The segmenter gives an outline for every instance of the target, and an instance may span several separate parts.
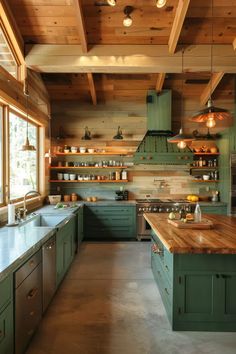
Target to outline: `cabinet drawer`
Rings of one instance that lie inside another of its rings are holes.
[[[124,226],[128,226],[133,224],[133,220],[129,215],[123,216],[125,215],[119,216],[121,215],[113,216],[115,215],[107,216],[103,215],[98,217],[97,216],[93,216],[91,219],[88,215],[85,222],[89,225],[91,222],[92,219],[93,224],[99,226],[99,224],[105,226],[111,226],[109,227],[122,225]]]
[[[13,327],[14,329],[13,320],[13,306],[11,302],[1,314],[0,312],[0,353],[3,354],[12,354],[13,352],[13,341],[14,343],[13,334]]]
[[[106,226],[100,227],[98,228],[91,225],[90,227],[86,229],[86,237],[89,238],[93,239],[98,238],[98,239],[117,238],[135,238],[136,236],[134,230],[135,229],[131,226],[105,227]]]
[[[24,280],[38,265],[41,261],[41,250],[40,250],[32,256],[29,260],[16,271],[15,276],[15,288],[17,288]]]
[[[201,209],[202,213],[214,214],[227,215],[227,207],[225,206],[211,207],[210,205],[209,207],[201,206]]]
[[[113,206],[109,207],[87,207],[86,209],[86,213],[91,213],[95,215],[132,215],[134,212],[135,207],[130,207]]]
[[[21,284],[15,291],[15,334],[16,354],[20,354],[24,352],[30,339],[38,325],[40,321],[42,314],[42,273],[41,262]]]
[[[10,300],[12,296],[12,290],[13,286],[12,279],[12,275],[8,275],[4,280],[0,282],[0,310],[5,307],[5,306]]]

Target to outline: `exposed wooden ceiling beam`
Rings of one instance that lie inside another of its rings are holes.
[[[224,76],[224,72],[219,72],[217,73],[213,73],[211,78],[209,82],[203,91],[200,98],[200,103],[201,105],[205,105],[210,97],[211,95],[214,91],[223,77]]]
[[[166,74],[164,73],[159,73],[157,77],[156,87],[156,91],[159,92],[161,91],[163,86]]]
[[[93,75],[92,73],[87,73],[88,82],[91,96],[93,105],[97,105],[97,99],[95,86],[94,82]]]
[[[236,36],[233,42],[233,46],[234,50],[236,50]]]
[[[175,52],[180,34],[188,8],[190,1],[191,0],[179,0],[177,8],[170,35],[168,43],[169,47],[169,51],[171,54],[175,53]]]
[[[26,59],[27,66],[35,71],[53,73],[86,73],[90,72],[99,73],[154,73],[159,72],[178,73],[182,73],[182,55],[181,50],[172,55],[169,53],[167,45],[128,45],[96,45],[86,54],[84,54],[80,45],[36,45],[31,46]],[[184,54],[185,72],[202,72],[211,70],[209,60],[211,53],[211,45],[197,45],[186,47]],[[236,73],[236,67],[235,52],[232,45],[213,45],[212,50],[213,50],[212,63],[215,72]]]
[[[77,18],[77,26],[83,52],[86,53],[88,52],[88,48],[87,37],[86,33],[85,24],[82,8],[82,1],[80,0],[74,0],[74,4]]]

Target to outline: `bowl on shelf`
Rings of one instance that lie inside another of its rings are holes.
[[[77,147],[73,146],[71,148],[71,152],[73,153],[77,153],[78,150]]]
[[[88,148],[88,153],[94,153],[95,151],[96,150],[92,148]]]
[[[80,152],[81,153],[86,153],[86,147],[81,147],[79,148]]]
[[[205,179],[205,181],[210,179],[210,176],[208,175],[203,175],[202,177],[204,181]]]

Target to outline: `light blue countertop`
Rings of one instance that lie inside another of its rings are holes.
[[[52,236],[54,232],[54,228],[44,227],[33,227],[26,224],[24,227],[24,225],[16,227],[4,227],[0,229],[0,281],[10,272],[15,269],[23,262],[24,258],[27,259],[27,257],[36,252],[42,245],[45,242]]]

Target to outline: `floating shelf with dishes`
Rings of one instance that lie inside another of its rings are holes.
[[[96,166],[49,166],[50,169],[55,170],[62,170],[79,169],[126,169],[130,167],[128,166]]]
[[[95,179],[97,180],[49,180],[49,182],[54,183],[54,182],[57,183],[127,183],[130,181],[126,180],[109,180],[107,179],[101,180]]]
[[[107,156],[105,155],[113,156],[117,156],[117,155],[121,156],[125,156],[132,157],[133,155],[132,153],[122,152],[96,152],[92,153],[86,152],[83,153],[79,152],[75,153],[71,152],[66,153],[62,152],[58,152],[54,154],[58,156],[103,156],[101,155]]]
[[[219,183],[219,180],[209,180],[197,179],[193,179],[192,182],[201,183]]]

